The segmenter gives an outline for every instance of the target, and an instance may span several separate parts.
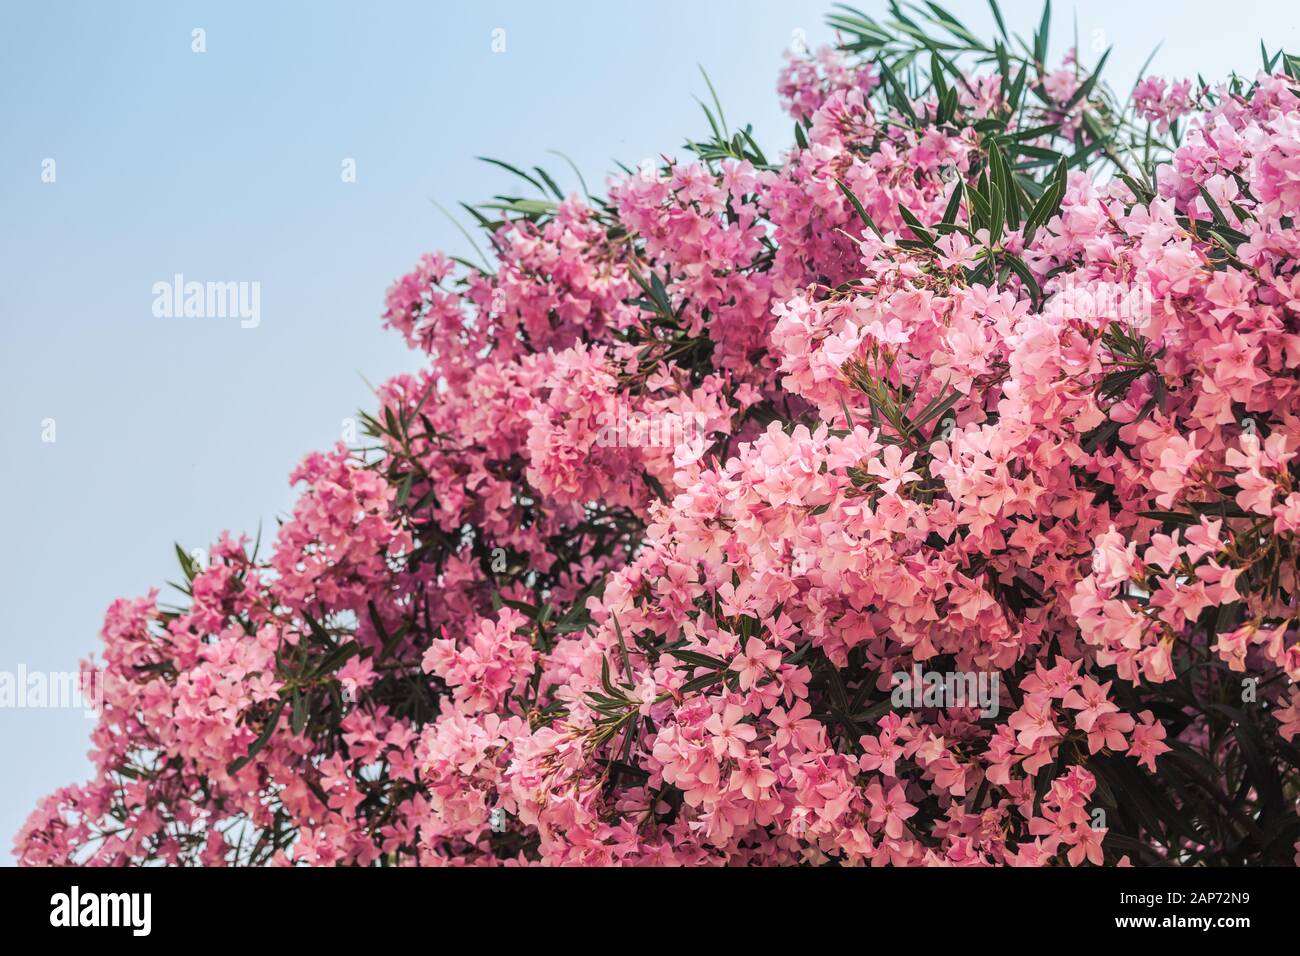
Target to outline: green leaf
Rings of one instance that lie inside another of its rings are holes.
[[[403,437],[403,433],[398,420],[391,405],[386,405],[384,409],[384,416],[389,435],[395,440],[401,441]]]
[[[523,179],[544,194],[546,191],[540,182],[518,168],[501,160],[479,156],[478,160],[494,165],[511,173]]]
[[[1043,295],[1042,290],[1026,264],[1019,257],[1009,254],[1005,254],[1004,259],[1006,263],[1028,288],[1036,305],[1042,302]]]
[[[955,223],[960,207],[961,200],[964,190],[964,182],[959,176],[955,182],[952,194],[946,207],[941,221],[945,224]]]
[[[1004,41],[1009,41],[1008,35],[1003,16],[998,4],[996,0],[988,0],[999,31]]]
[[[616,615],[612,615],[615,631],[620,650],[626,678],[630,684],[635,683],[626,644]]]
[[[503,202],[491,203],[481,203],[478,208],[496,210],[519,213],[530,218],[553,213],[557,207],[554,202],[547,200],[534,200],[516,199]]]
[[[557,200],[563,201],[565,195],[549,174],[538,165],[532,168],[545,183]]]
[[[1020,206],[1018,196],[1019,190],[1013,178],[1005,156],[1000,145],[995,141],[990,148],[989,155],[990,177],[1003,201],[1005,219],[1009,228],[1018,230],[1020,223]]]
[[[1010,87],[1007,97],[1007,103],[1011,113],[1017,112],[1021,107],[1021,101],[1026,85],[1026,79],[1029,65],[1023,63]]]
[[[1182,526],[1194,526],[1199,524],[1200,520],[1198,516],[1178,512],[1160,511],[1145,511],[1137,513],[1139,517],[1159,522],[1163,524],[1172,524]]]
[[[987,50],[986,46],[959,21],[945,10],[929,0],[926,0],[926,5],[932,11],[937,22],[941,23],[949,32],[975,49],[980,50]]]
[[[719,671],[715,671],[707,674],[696,677],[682,685],[680,691],[683,695],[695,692],[706,688],[722,681],[725,676],[725,672]]]
[[[931,56],[931,79],[934,85],[936,96],[940,103],[946,97],[948,90],[944,75],[944,72],[937,53],[932,51]]]
[[[924,227],[916,216],[900,203],[898,207],[900,215],[918,240],[930,247],[935,247],[935,239],[934,234]]]
[[[991,246],[996,246],[1002,237],[1006,210],[1006,204],[997,182],[991,174],[989,184],[989,242]]]
[[[1056,172],[1050,185],[1039,198],[1030,213],[1024,231],[1024,243],[1028,246],[1036,230],[1052,218],[1059,210],[1059,206],[1065,192],[1068,175],[1065,159],[1058,161]]]
[[[854,193],[849,188],[844,182],[837,177],[834,181],[846,197],[863,223],[870,228],[877,237],[883,241],[883,235]]]
[[[728,138],[729,135],[722,106],[716,91],[707,73],[704,69],[702,65],[697,64],[701,74],[705,81],[708,88],[719,118],[722,134],[719,138],[723,139]]]
[[[197,570],[195,563],[191,558],[177,542],[174,546],[180,565],[187,582],[192,582]]]
[[[686,663],[696,666],[706,667],[717,670],[726,670],[730,666],[727,662],[703,653],[678,649],[670,649],[665,652]]]
[[[304,696],[300,689],[295,689],[292,696],[290,729],[294,736],[301,736],[309,718],[309,709],[305,702]]]
[[[308,614],[303,613],[302,617],[308,628],[308,632],[313,639],[323,646],[330,647],[335,646],[335,641],[323,627]]]
[[[883,88],[890,103],[898,113],[915,123],[917,118],[903,85],[898,79],[888,64],[882,59],[877,59],[878,66]]]
[[[1046,0],[1040,25],[1034,36],[1034,58],[1037,65],[1045,66],[1050,30],[1051,4],[1050,0]]]
[[[656,497],[665,504],[671,501],[661,482],[653,475],[648,471],[643,471],[641,475],[642,479]]]
[[[924,409],[915,416],[911,422],[912,430],[918,430],[922,428],[932,420],[940,419],[964,397],[962,392],[954,389],[945,396],[942,393]]]
[[[275,730],[279,719],[287,703],[287,699],[281,698],[276,705],[259,736],[252,745],[246,754],[229,762],[226,768],[228,774],[233,775],[241,769],[259,752],[265,747]]]
[[[958,92],[955,87],[951,87],[947,91],[939,105],[937,120],[938,125],[950,123],[954,120],[959,103],[958,98]]]
[[[609,669],[608,658],[602,655],[602,670],[601,677],[602,685],[612,699],[626,701],[625,696],[613,686],[610,675]]]
[[[1270,57],[1268,54],[1262,38],[1260,44],[1261,55],[1263,63],[1264,72],[1272,74],[1278,58],[1283,53],[1280,48],[1277,54]]]
[[[324,657],[313,672],[313,677],[320,677],[328,675],[338,670],[349,660],[361,652],[360,646],[354,641],[350,641]]]
[[[1218,226],[1225,229],[1232,229],[1225,215],[1206,189],[1204,185],[1198,185],[1199,192],[1203,201],[1212,215],[1214,223]]]
[[[1079,87],[1063,107],[1067,110],[1088,96],[1095,85],[1110,54],[1111,50],[1109,47],[1103,54],[1093,72]]]

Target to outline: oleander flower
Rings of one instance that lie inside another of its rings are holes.
[[[778,92],[795,122],[794,144],[773,157],[711,110],[713,133],[677,157],[610,179],[605,200],[563,194],[549,175],[521,177],[542,193],[498,202],[481,218],[496,257],[488,270],[430,253],[387,291],[382,319],[424,355],[424,370],[385,382],[364,445],[311,454],[291,476],[302,492],[265,557],[245,539],[221,537],[206,568],[188,564],[179,608],[150,595],[113,602],[102,629],[104,709],[93,735],[95,778],[43,800],[16,838],[22,864],[757,865],[1096,865],[1294,862],[1300,835],[1300,686],[1300,70],[1289,56],[1214,86],[1142,78],[1131,115],[1073,52],[1054,66],[998,40],[966,49],[935,11],[949,56],[931,58],[926,40],[840,13],[841,46],[787,57]]]

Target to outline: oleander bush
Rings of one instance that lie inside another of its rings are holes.
[[[882,21],[843,6],[830,16],[839,46],[786,57],[778,90],[795,123],[791,147],[772,158],[713,101],[679,156],[612,176],[603,197],[565,191],[545,169],[512,167],[521,191],[470,207],[488,259],[426,255],[387,291],[383,321],[425,355],[424,371],[383,383],[362,443],[310,454],[291,476],[302,494],[267,546],[224,535],[201,567],[182,550],[178,605],[156,592],[112,604],[102,632],[104,707],[93,736],[95,779],[48,796],[16,838],[22,863],[269,865],[728,864],[1015,865],[1292,864],[1300,846],[1300,571],[1300,60],[1265,50],[1261,70],[1219,82],[1146,78],[1121,98],[1074,52],[1048,58],[1049,10],[1027,40],[1004,27],[982,40],[937,5],[898,2]]]

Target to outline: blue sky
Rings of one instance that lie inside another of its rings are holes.
[[[225,528],[252,533],[292,507],[287,474],[306,452],[336,442],[344,419],[369,403],[368,381],[418,367],[418,358],[378,322],[384,288],[426,250],[468,255],[467,243],[436,208],[514,188],[506,174],[475,161],[476,154],[545,166],[568,188],[577,181],[550,148],[568,153],[594,188],[622,161],[678,152],[684,136],[704,132],[695,98],[708,96],[696,64],[706,67],[733,123],[750,121],[770,156],[787,145],[791,127],[773,92],[781,55],[798,29],[815,45],[830,39],[823,1],[657,0],[653,3],[567,2],[68,2],[54,1],[0,7],[0,440],[12,464],[0,474],[7,533],[0,554],[0,671],[66,671],[97,648],[103,611],[114,597],[139,595],[177,574],[172,542],[204,547]],[[1259,39],[1300,50],[1300,27],[1292,3],[1120,2],[1056,3],[1052,49],[1062,52],[1076,33],[1087,61],[1094,43],[1115,46],[1106,73],[1113,87],[1126,93],[1148,53],[1163,40],[1151,72],[1212,78],[1259,67]],[[0,856],[38,796],[87,776],[90,722],[79,711],[0,709]],[[241,329],[237,319],[156,318],[151,288],[178,273],[194,280],[260,282],[260,324]],[[1037,0],[1003,0],[1009,27],[1028,35],[1042,11]],[[985,2],[945,4],[979,34],[992,30]],[[205,30],[206,53],[191,52],[194,29]],[[863,0],[856,5],[883,19],[883,3]],[[55,160],[56,180],[41,182],[44,160]],[[492,52],[493,30],[504,30],[505,52]],[[340,177],[346,159],[356,163],[356,183]],[[46,419],[55,420],[55,442],[41,441]]]

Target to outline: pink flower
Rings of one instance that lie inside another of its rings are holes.
[[[918,812],[917,808],[907,802],[902,784],[895,784],[886,796],[879,783],[872,783],[867,790],[867,799],[871,805],[870,818],[873,823],[882,824],[886,835],[894,839],[901,839],[905,830],[905,822]]]
[[[779,667],[781,663],[781,651],[766,646],[761,640],[750,636],[742,653],[736,656],[731,663],[731,670],[739,673],[739,683],[742,690],[747,690],[755,686],[759,680]]]
[[[1084,678],[1081,691],[1073,690],[1066,694],[1062,702],[1063,706],[1080,712],[1075,718],[1075,725],[1086,732],[1090,731],[1099,718],[1107,714],[1117,713],[1119,708],[1108,699],[1107,692],[1111,686],[1109,682],[1103,685],[1098,684],[1090,678]]]
[[[738,705],[727,704],[721,714],[714,713],[704,724],[704,729],[712,735],[711,747],[715,757],[721,758],[725,755],[735,758],[743,757],[747,752],[746,744],[755,740],[757,736],[757,730],[750,724],[742,723],[743,711]]]
[[[1270,754],[1300,734],[1300,647],[1295,616],[1300,493],[1300,93],[1285,72],[1211,89],[1146,77],[1135,91],[1136,125],[1079,93],[1090,70],[1075,58],[1030,67],[1031,94],[1009,111],[1010,76],[976,56],[943,98],[922,57],[905,107],[868,52],[826,48],[787,56],[778,92],[799,125],[798,143],[760,163],[750,144],[661,156],[607,182],[603,199],[528,200],[492,214],[486,268],[428,253],[386,290],[381,319],[416,350],[415,371],[383,382],[355,437],[306,457],[290,476],[298,497],[266,548],[223,534],[199,563],[183,557],[177,607],[149,595],[112,602],[104,619],[102,658],[82,665],[98,699],[90,779],[41,801],[14,842],[24,865],[1004,865],[1103,864],[1107,832],[1090,806],[1097,794],[1126,798],[1088,768],[1128,767],[1185,812],[1188,792],[1170,753],[1234,803],[1199,802],[1197,862],[1289,862],[1291,848],[1235,839],[1262,799],[1242,783],[1225,698],[1236,693],[1231,670],[1258,680],[1253,722]],[[1015,116],[1001,140],[1026,192],[1054,200],[1033,231],[986,214],[991,134]],[[1104,134],[1110,143],[1052,189],[1053,161]],[[1141,862],[1170,855],[1145,828],[1118,841]],[[894,694],[898,674],[920,682],[918,698]]]
[[[909,482],[919,480],[920,476],[916,473],[909,470],[916,459],[916,454],[910,454],[904,458],[898,446],[890,445],[885,448],[880,458],[869,462],[867,468],[868,473],[884,479],[879,486],[887,494],[894,494],[900,486]]]
[[[1090,826],[1079,826],[1074,831],[1074,835],[1077,841],[1067,852],[1067,857],[1071,866],[1079,866],[1085,859],[1094,865],[1099,866],[1103,865],[1104,859],[1102,844],[1108,830],[1104,828],[1095,829]]]

